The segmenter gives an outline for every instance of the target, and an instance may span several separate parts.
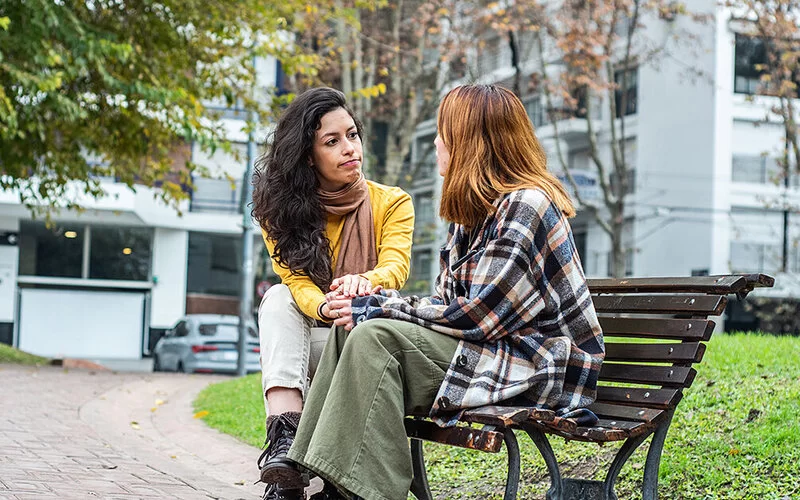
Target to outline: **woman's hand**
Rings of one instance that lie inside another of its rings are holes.
[[[330,286],[330,291],[346,297],[352,297],[368,295],[376,292],[371,292],[374,288],[369,279],[359,275],[347,275],[334,279]]]
[[[336,291],[332,291],[325,295],[326,302],[320,307],[320,311],[324,317],[333,320],[334,325],[339,326],[344,326],[348,332],[355,326],[352,316],[352,298]],[[378,285],[362,295],[369,295],[378,293],[384,288]]]
[[[351,306],[352,298],[346,297],[340,294],[334,295],[334,291],[326,297],[326,302],[321,308],[322,313],[327,317],[333,319],[333,324],[337,326],[342,326],[349,332],[355,326],[352,316],[352,311]]]

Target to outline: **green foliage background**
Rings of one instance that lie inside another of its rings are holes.
[[[293,48],[282,32],[306,3],[301,1],[217,0],[92,0],[55,2],[51,0],[0,0],[0,190],[16,189],[29,207],[53,205],[72,207],[84,196],[102,195],[99,178],[112,176],[132,188],[136,185],[156,186],[162,199],[170,203],[185,197],[185,189],[197,167],[189,162],[174,162],[171,156],[179,145],[192,140],[209,153],[220,147],[230,150],[215,114],[205,107],[210,102],[258,112],[265,121],[274,104],[269,89],[254,89],[253,56],[278,56],[287,72],[314,73],[316,59]]]

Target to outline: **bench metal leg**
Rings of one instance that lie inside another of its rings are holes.
[[[563,500],[562,491],[563,488],[561,475],[558,463],[548,439],[541,431],[532,427],[525,426],[524,429],[537,447],[546,464],[550,478],[551,484],[546,496],[546,500]]]
[[[517,497],[520,475],[520,455],[518,443],[513,430],[506,428],[504,431],[504,440],[508,457],[508,472],[504,500],[515,500]]]
[[[643,500],[657,500],[658,496],[658,474],[662,452],[666,436],[674,414],[674,409],[667,416],[665,420],[656,430],[653,435],[647,455],[644,472],[642,490]]]
[[[423,444],[421,440],[412,438],[410,442],[412,462],[413,477],[410,492],[419,500],[433,500],[427,477],[424,455]]]
[[[413,477],[410,492],[419,500],[433,500],[432,495],[427,477],[422,440],[411,438],[410,442]],[[508,455],[508,470],[504,500],[516,500],[519,486],[521,462],[518,442],[512,429],[503,428],[504,441]]]
[[[604,495],[606,500],[617,500],[617,496],[614,490],[614,485],[619,474],[622,468],[636,449],[642,444],[649,434],[645,434],[636,437],[627,439],[617,453],[612,462],[607,473],[606,478],[603,484]]]

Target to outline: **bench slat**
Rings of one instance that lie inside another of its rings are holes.
[[[686,294],[684,295],[593,295],[592,299],[597,312],[626,313],[669,314],[718,315],[722,313],[727,302],[727,298],[723,296],[713,295]]]
[[[638,422],[651,422],[659,417],[663,414],[663,410],[648,408],[618,405],[603,403],[594,403],[588,407],[592,411],[600,418],[607,419],[617,419]]]
[[[735,293],[747,287],[747,279],[740,275],[728,276],[682,277],[662,278],[658,277],[650,278],[627,278],[623,279],[605,278],[587,279],[589,290],[593,293],[696,293],[727,294]]]
[[[648,423],[606,419],[600,419],[594,427],[580,427],[576,429],[575,434],[589,440],[600,442],[619,441],[642,433],[652,428],[652,424]]]
[[[682,397],[681,389],[648,389],[625,387],[598,386],[597,390],[597,396],[596,401],[599,403],[613,403],[664,409],[668,409],[678,404]]]
[[[642,385],[655,385],[669,387],[689,387],[694,379],[696,372],[693,368],[672,366],[648,366],[608,363],[602,363],[599,379],[603,381],[634,383]]]
[[[531,425],[545,432],[557,435],[570,440],[582,441],[603,442],[618,441],[623,440],[633,435],[638,435],[650,428],[651,424],[639,422],[634,422],[619,420],[619,421],[604,419],[600,419],[594,427],[578,427],[571,431],[562,430],[553,426],[552,423],[544,423],[534,422]]]
[[[699,341],[709,341],[715,325],[714,321],[703,319],[678,319],[621,317],[609,315],[603,315],[598,317],[605,336],[638,337],[645,338]]]
[[[697,342],[688,342],[684,343],[658,344],[605,343],[606,354],[605,361],[629,361],[652,362],[687,363],[700,362],[705,351],[705,345]]]
[[[529,408],[517,407],[484,406],[464,412],[460,420],[467,422],[480,423],[490,425],[510,426],[515,423],[527,420],[530,413]]]
[[[459,427],[441,428],[432,421],[411,419],[408,418],[404,420],[407,436],[411,438],[421,439],[465,448],[494,453],[499,452],[502,446],[504,439],[503,433],[495,431],[486,431],[468,427]]]

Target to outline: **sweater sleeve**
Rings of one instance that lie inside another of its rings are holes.
[[[325,295],[308,276],[292,274],[288,268],[280,266],[273,257],[272,262],[273,269],[280,279],[282,284],[286,285],[290,291],[301,312],[309,317],[320,320],[322,319],[318,313],[319,304],[325,301]],[[266,232],[262,231],[262,235],[270,257],[274,252],[274,243],[267,237]]]
[[[378,260],[376,267],[372,270],[361,274],[370,280],[373,286],[380,285],[387,289],[399,289],[404,285],[408,277],[414,224],[414,210],[411,197],[406,193],[398,188],[389,192],[388,206],[383,217],[381,239],[377,242]]]

